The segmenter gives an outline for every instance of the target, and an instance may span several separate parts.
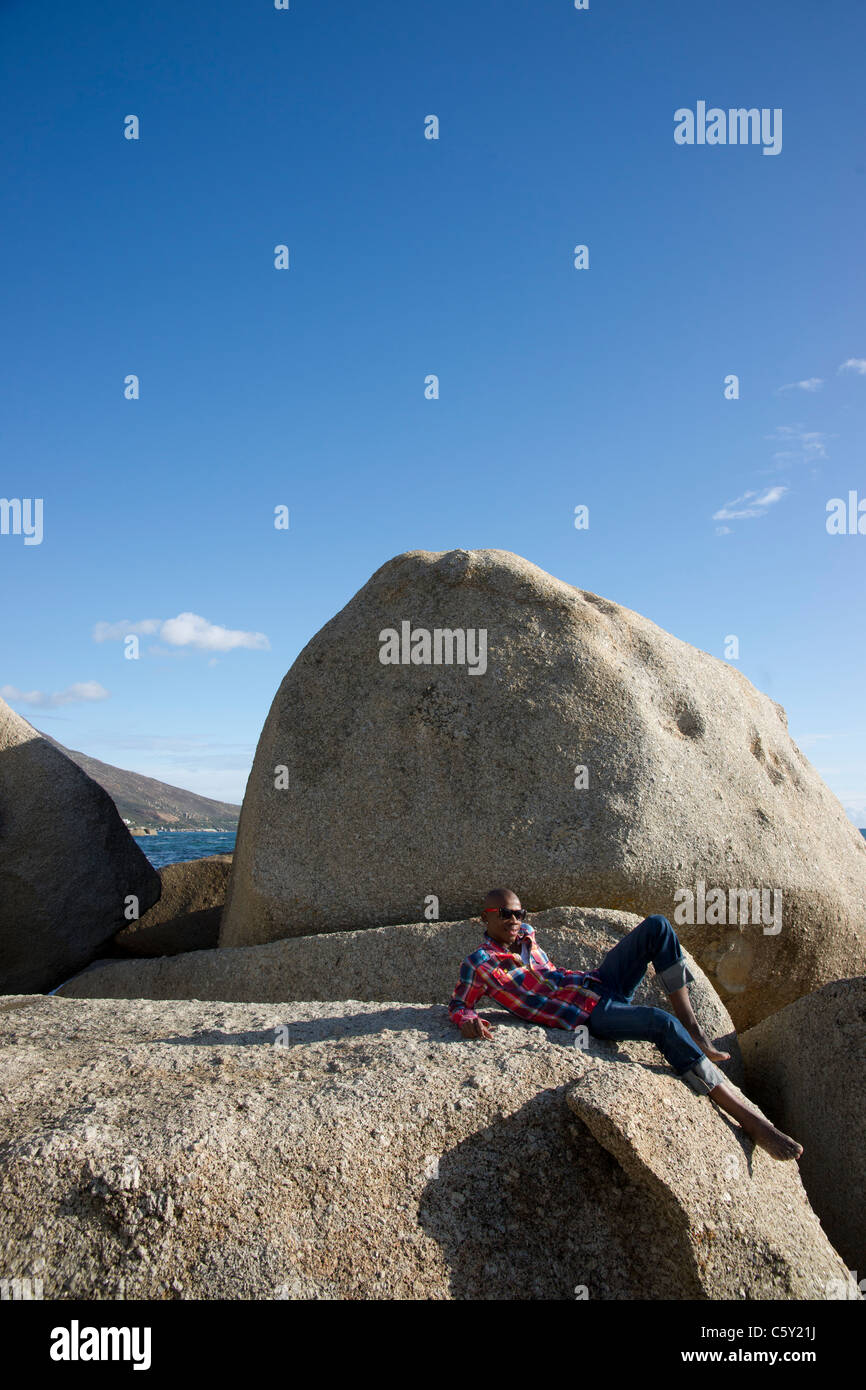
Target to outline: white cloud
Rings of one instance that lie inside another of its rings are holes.
[[[270,644],[265,634],[238,630],[231,630],[209,622],[204,618],[189,611],[163,623],[160,633],[161,639],[173,646],[192,646],[202,650],[227,651],[237,648],[270,649]]]
[[[801,381],[785,384],[777,390],[781,392],[792,390],[802,390],[808,392],[814,392],[820,389],[824,383],[822,378],[810,378]]]
[[[789,489],[784,486],[776,486],[760,491],[748,491],[739,497],[727,503],[713,515],[713,520],[722,521],[746,519],[763,516],[768,507],[776,503]]]
[[[837,368],[839,372],[848,371],[853,371],[862,375],[866,375],[866,359],[849,358]]]
[[[174,648],[191,647],[201,650],[226,652],[238,648],[269,650],[271,646],[266,635],[258,632],[227,629],[191,612],[185,612],[167,620],[147,619],[136,622],[98,622],[93,629],[93,641],[121,640],[130,634],[158,634],[161,641]]]
[[[96,681],[74,683],[62,691],[50,693],[34,690],[28,692],[22,691],[11,685],[0,686],[0,696],[9,701],[42,708],[55,708],[73,703],[98,701],[109,698],[109,692]]]
[[[731,528],[723,525],[724,526],[717,526],[715,529],[716,534],[720,535],[731,534]]]

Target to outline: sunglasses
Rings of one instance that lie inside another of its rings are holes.
[[[512,909],[501,907],[497,908],[486,909],[486,913],[497,913],[501,920],[507,920],[515,917],[521,921],[526,920],[527,912],[525,908],[516,909]]]

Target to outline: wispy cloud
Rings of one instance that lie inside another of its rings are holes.
[[[98,622],[93,629],[93,641],[100,642],[123,639],[130,634],[158,634],[160,640],[174,648],[191,647],[200,650],[226,652],[238,648],[269,650],[271,645],[266,635],[259,632],[228,629],[191,612],[185,612],[167,620],[147,619],[134,622]]]
[[[776,486],[759,491],[747,491],[739,497],[727,503],[714,514],[712,519],[718,521],[742,520],[763,516],[769,507],[778,502],[789,489],[784,486]]]
[[[42,708],[55,708],[73,703],[99,701],[109,698],[109,692],[97,682],[90,681],[71,684],[65,690],[49,693],[37,690],[23,691],[11,685],[0,686],[0,694],[6,701]]]
[[[764,436],[765,439],[782,446],[772,454],[772,460],[775,467],[763,471],[776,471],[794,464],[812,464],[828,458],[827,447],[828,440],[837,437],[821,431],[806,430],[802,423],[788,425],[780,425],[770,434]]]
[[[839,372],[852,371],[862,375],[866,375],[866,359],[849,358],[837,368]]]
[[[813,377],[808,379],[803,380],[786,384],[778,388],[778,392],[782,392],[794,390],[800,390],[808,392],[814,392],[818,390],[823,386],[824,382],[822,378]]]

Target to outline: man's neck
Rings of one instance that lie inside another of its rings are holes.
[[[485,935],[488,940],[506,952],[519,952],[526,935],[524,928],[520,928],[517,933],[512,942],[502,942],[497,937],[492,936],[490,932],[485,930]]]

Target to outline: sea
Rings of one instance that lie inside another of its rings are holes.
[[[159,831],[154,834],[134,837],[147,858],[154,867],[159,868],[171,863],[196,859],[219,854],[232,853],[235,847],[236,832]]]

